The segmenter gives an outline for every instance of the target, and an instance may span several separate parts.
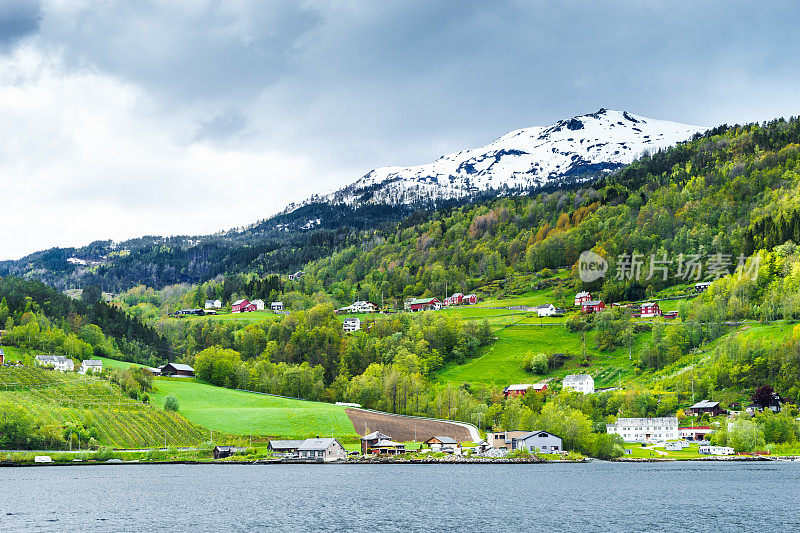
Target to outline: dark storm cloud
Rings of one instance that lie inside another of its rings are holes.
[[[38,30],[41,13],[40,14],[39,2],[27,0],[4,0],[0,5],[0,47],[15,43],[19,39],[37,31]]]
[[[73,214],[105,211],[108,232],[130,235],[125,219],[151,224],[135,231],[163,233],[193,231],[212,220],[216,229],[252,222],[312,194],[348,184],[376,166],[426,163],[447,152],[482,145],[514,129],[553,122],[602,107],[627,110],[644,116],[700,125],[749,122],[800,114],[800,39],[796,30],[800,4],[794,1],[708,0],[698,2],[607,0],[315,0],[144,0],[50,1],[39,4],[17,0],[0,0],[0,186],[16,188],[18,219],[35,204],[40,228],[28,235],[0,235],[0,255],[21,255],[63,240],[88,242],[98,238],[93,221]],[[60,222],[66,216],[83,229],[73,231]],[[56,191],[41,205],[41,191]]]
[[[99,3],[83,9],[55,11],[42,22],[41,40],[61,47],[73,68],[88,65],[144,86],[165,105],[178,106],[205,101],[219,109],[238,108],[246,121],[260,117],[262,132],[284,140],[286,135],[300,135],[306,143],[335,137],[335,142],[357,145],[479,142],[521,126],[551,123],[558,119],[603,107],[622,108],[650,116],[701,124],[762,118],[796,110],[795,104],[773,94],[775,89],[798,81],[800,50],[794,24],[800,14],[796,2],[753,3],[741,0],[720,0],[697,3],[606,1],[401,1],[371,2],[157,2]],[[738,100],[749,93],[748,104]]]

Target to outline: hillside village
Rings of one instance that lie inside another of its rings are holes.
[[[644,449],[653,458],[668,457],[671,452],[690,453],[688,457],[768,454],[765,450],[738,451],[734,446],[713,444],[713,435],[721,429],[726,434],[735,430],[738,421],[748,416],[752,417],[765,410],[780,414],[785,400],[769,388],[767,399],[743,405],[733,403],[725,410],[719,401],[701,400],[667,416],[649,417],[623,417],[620,412],[613,422],[605,425],[605,433],[617,439],[610,441],[615,451],[607,452],[610,457],[641,457]],[[568,450],[574,450],[574,444],[565,444],[558,434],[543,430],[522,430],[512,427],[495,427],[485,437],[461,441],[449,435],[433,435],[416,445],[395,441],[386,433],[375,431],[361,437],[361,452],[357,457],[416,456],[485,458],[524,457],[526,453],[536,457],[567,457]],[[287,461],[342,461],[353,455],[335,437],[298,440],[270,440],[267,448],[274,458]],[[557,384],[550,379],[536,383],[516,383],[505,386],[501,392],[505,400],[524,400],[531,395],[546,395],[553,389],[589,395],[622,391],[619,386],[596,388],[592,374],[566,374]],[[602,300],[594,300],[590,291],[579,291],[574,296],[572,307],[558,309],[552,303],[526,307],[525,312],[540,318],[562,319],[569,314],[588,315],[603,312],[605,307]],[[101,359],[85,359],[76,362],[68,356],[37,354],[34,359],[36,365],[45,370],[108,378]],[[475,296],[456,293],[445,299],[409,299],[404,306],[406,312],[442,312],[446,309],[477,304]],[[367,301],[356,301],[352,305],[336,309],[336,315],[342,315],[343,331],[350,334],[361,331],[361,320],[353,314],[383,314],[390,312]],[[677,318],[677,311],[671,317],[661,312],[658,302],[613,306],[636,319]],[[156,367],[144,368],[154,377],[192,379],[196,377],[195,368],[185,363],[167,363]],[[244,314],[267,310],[264,301],[239,298],[225,312],[232,314]],[[214,451],[215,460],[247,453],[247,447],[219,446]],[[270,303],[269,313],[286,314],[281,301]],[[207,309],[222,313],[221,301],[207,301]],[[709,284],[699,283],[692,288],[696,294],[708,290]],[[6,363],[0,350],[0,364],[21,368],[21,363]],[[356,403],[341,403],[352,408],[362,407]],[[176,313],[174,317],[179,318],[190,313]],[[681,425],[682,421],[691,421],[690,425]],[[424,304],[426,308],[414,308]]]
[[[800,300],[796,296],[800,257],[800,208],[791,200],[797,180],[799,120],[715,128],[679,146],[646,156],[587,185],[534,194],[494,198],[424,211],[328,245],[327,251],[276,271],[259,260],[195,282],[139,284],[111,294],[101,285],[110,264],[95,265],[97,281],[67,295],[37,281],[9,276],[0,279],[0,340],[10,364],[114,375],[110,360],[142,366],[164,391],[184,372],[189,383],[226,391],[247,391],[330,406],[353,403],[374,411],[472,423],[480,431],[545,431],[562,439],[565,449],[595,456],[624,455],[625,435],[663,436],[665,424],[649,427],[645,422],[617,425],[625,419],[678,419],[677,428],[708,427],[701,440],[742,453],[794,451],[800,438],[797,421]],[[582,253],[590,251],[617,269],[635,255],[641,272],[609,272],[605,279],[582,280],[579,264]],[[130,399],[166,396],[116,376]],[[188,409],[194,421],[245,432],[232,415],[211,421]],[[273,437],[309,437],[322,432],[310,424],[291,433],[261,433]],[[696,412],[700,400],[718,403],[719,413]],[[146,257],[156,257],[177,241],[161,241]],[[683,269],[685,256],[692,258],[693,272]],[[568,435],[568,427],[579,427],[578,437]],[[398,431],[373,427],[396,438]]]

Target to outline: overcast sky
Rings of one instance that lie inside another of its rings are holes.
[[[800,106],[800,5],[796,2],[708,1],[679,3],[672,1],[357,1],[219,1],[181,0],[118,2],[1,0],[0,5],[0,200],[0,260],[55,246],[74,246],[109,238],[117,240],[147,234],[200,234],[245,225],[276,213],[289,203],[348,184],[376,166],[422,164],[448,152],[484,144],[512,129],[543,124],[606,107],[658,118],[700,125],[756,121],[799,114]]]

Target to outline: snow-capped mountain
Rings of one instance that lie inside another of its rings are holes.
[[[399,205],[463,198],[493,191],[500,193],[537,189],[543,186],[569,184],[590,180],[627,164],[646,151],[655,151],[688,139],[707,128],[648,118],[621,111],[602,109],[596,112],[561,121],[549,127],[531,127],[513,131],[483,147],[464,150],[441,157],[432,163],[407,167],[391,166],[374,169],[352,184],[325,195],[315,195],[300,204],[291,204],[284,213],[312,203],[359,205],[367,203]]]

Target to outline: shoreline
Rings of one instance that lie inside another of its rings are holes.
[[[0,462],[0,468],[51,467],[117,466],[138,465],[154,466],[161,465],[251,465],[255,466],[276,465],[398,465],[479,464],[483,465],[500,464],[583,464],[595,462],[624,463],[670,463],[693,462],[800,462],[800,456],[720,456],[685,459],[661,458],[620,459],[608,461],[590,458],[578,460],[549,460],[533,458],[529,459],[499,459],[481,458],[469,459],[463,458],[446,460],[434,459],[410,459],[400,460],[388,458],[384,459],[358,459],[326,462],[273,459],[246,461],[221,461],[181,460],[159,461],[96,461],[40,463],[22,462]]]

